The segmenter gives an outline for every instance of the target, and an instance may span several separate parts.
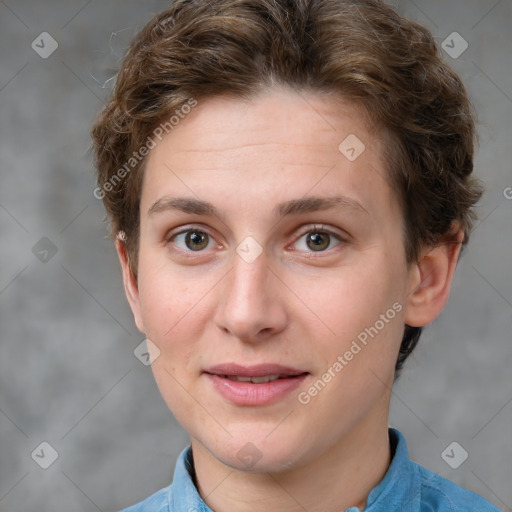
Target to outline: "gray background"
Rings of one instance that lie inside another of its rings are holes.
[[[0,336],[0,512],[65,511],[113,511],[138,501],[171,482],[175,458],[188,441],[162,400],[150,372],[132,353],[143,338],[136,330],[123,294],[121,277],[112,243],[105,238],[103,205],[91,195],[95,185],[89,148],[89,128],[109,92],[116,67],[129,40],[152,15],[169,5],[166,1],[99,0],[6,0],[0,2]],[[439,319],[428,330],[394,390],[390,423],[400,428],[407,438],[413,458],[438,473],[486,497],[503,510],[512,510],[512,283],[511,260],[512,179],[512,61],[512,0],[452,0],[448,1],[406,0],[394,3],[400,12],[430,28],[439,43],[456,30],[470,45],[459,58],[444,57],[463,77],[479,115],[481,145],[476,161],[477,172],[488,188],[480,206],[481,221],[458,268],[450,303]],[[470,457],[457,469],[449,468],[440,454],[454,440],[468,451]],[[42,59],[30,46],[42,31],[48,31],[60,46],[48,59]],[[43,440],[49,442],[59,454],[57,460],[45,471],[30,456]]]

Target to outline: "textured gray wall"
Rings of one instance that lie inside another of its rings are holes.
[[[112,243],[105,239],[102,204],[93,197],[94,179],[88,147],[90,126],[110,89],[112,77],[126,44],[151,16],[167,6],[168,1],[99,0],[6,0],[0,2],[0,374],[0,512],[51,512],[113,511],[144,498],[170,482],[176,457],[188,440],[160,397],[149,368],[140,363],[132,353],[143,338],[136,330],[123,294],[121,278]],[[480,148],[476,162],[479,175],[488,187],[480,208],[481,220],[461,261],[448,307],[427,331],[394,391],[390,423],[405,432],[413,458],[431,469],[479,493],[504,510],[512,511],[512,266],[512,60],[512,0],[402,0],[397,10],[427,26],[441,43],[454,30],[470,45],[458,58],[445,57],[464,79],[479,115]],[[440,453],[455,440],[470,454],[458,469],[449,468]],[[39,34],[47,31],[59,46],[46,60],[52,41],[44,35],[44,49]],[[447,41],[453,55],[464,47],[452,36]],[[52,450],[41,442],[48,442],[59,455],[47,470],[39,466],[52,462]]]

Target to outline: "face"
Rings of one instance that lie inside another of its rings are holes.
[[[137,282],[126,277],[128,294],[138,327],[160,351],[151,367],[166,403],[196,443],[227,465],[247,470],[249,459],[255,468],[267,471],[304,465],[379,422],[387,424],[388,401],[412,283],[411,272],[405,261],[402,215],[397,200],[386,179],[380,140],[367,130],[361,112],[355,105],[319,95],[273,89],[249,101],[219,97],[203,101],[149,153],[140,204],[140,242]]]

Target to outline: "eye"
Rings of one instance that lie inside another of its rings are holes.
[[[326,250],[340,245],[342,241],[339,236],[329,231],[322,228],[316,228],[307,232],[303,235],[294,243],[297,250],[311,252],[325,252]]]
[[[190,229],[173,235],[169,239],[169,241],[175,244],[179,248],[184,251],[190,252],[188,251],[198,252],[211,247],[214,245],[214,240],[209,234],[203,231],[195,229]]]

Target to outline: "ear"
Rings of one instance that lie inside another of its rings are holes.
[[[121,236],[118,236],[116,243],[116,249],[121,264],[125,293],[129,304],[132,311],[137,328],[143,333],[145,333],[141,312],[137,279],[134,275],[130,266],[129,256],[124,242]]]
[[[421,253],[419,261],[412,265],[410,270],[409,293],[406,303],[405,324],[415,327],[424,326],[432,322],[441,312],[448,300],[456,267],[460,254],[464,233],[459,224],[454,221],[451,231],[437,246],[425,248]]]

